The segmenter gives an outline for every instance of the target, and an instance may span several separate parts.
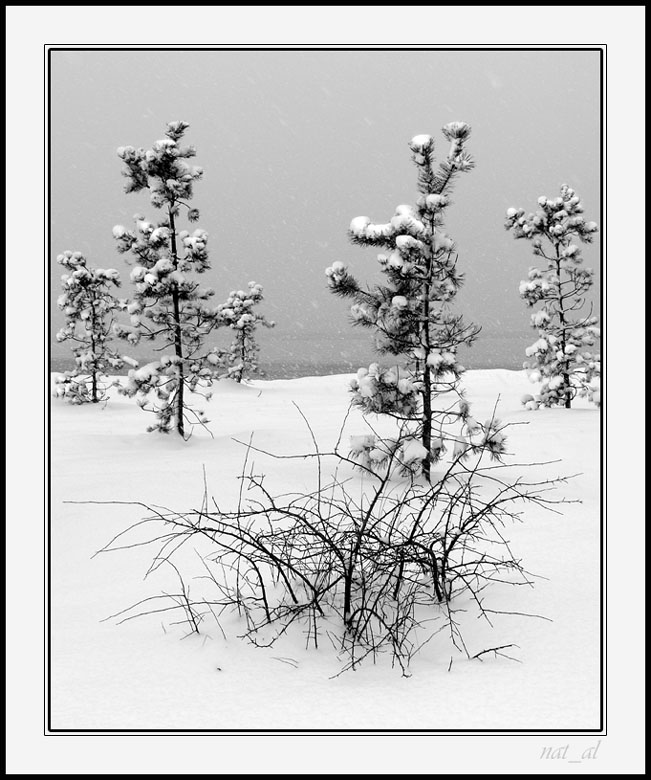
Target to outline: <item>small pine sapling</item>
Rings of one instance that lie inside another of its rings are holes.
[[[408,427],[409,434],[402,433],[397,443],[386,442],[378,448],[374,437],[354,437],[358,440],[369,438],[374,440],[354,454],[360,459],[369,458],[380,462],[388,457],[387,447],[400,447],[402,460],[407,467],[419,467],[426,479],[430,479],[430,467],[440,459],[449,445],[453,445],[455,459],[485,448],[497,459],[504,450],[504,438],[495,419],[481,425],[472,419],[459,381],[464,369],[458,362],[457,351],[462,344],[471,345],[480,330],[477,326],[464,324],[462,317],[452,311],[451,305],[463,281],[458,268],[454,242],[443,230],[444,216],[452,186],[460,174],[471,170],[475,165],[465,146],[471,129],[465,122],[451,122],[442,131],[450,145],[447,155],[435,166],[434,139],[429,135],[415,136],[409,144],[416,169],[419,195],[415,205],[399,205],[393,218],[387,224],[373,224],[367,216],[352,219],[348,236],[353,243],[365,247],[380,247],[386,251],[377,256],[387,283],[364,289],[341,262],[335,262],[326,272],[331,292],[354,301],[351,310],[353,323],[374,329],[377,349],[380,353],[403,357],[404,367],[383,368],[376,363],[359,370],[351,386],[354,404],[366,413],[389,414]],[[449,425],[460,422],[455,436],[450,433]]]
[[[163,211],[163,217],[154,225],[139,214],[135,218],[135,231],[119,225],[112,230],[120,253],[131,253],[134,264],[130,277],[136,289],[133,300],[128,306],[130,325],[117,327],[119,335],[134,345],[142,340],[163,340],[161,350],[170,349],[156,361],[129,372],[128,381],[121,391],[127,396],[136,396],[141,407],[156,414],[157,422],[147,429],[167,433],[174,429],[185,439],[187,424],[206,423],[205,415],[188,405],[188,392],[203,392],[206,398],[220,360],[217,348],[204,348],[205,339],[220,322],[214,308],[206,303],[215,294],[212,289],[200,287],[192,276],[210,269],[207,248],[207,233],[202,229],[178,231],[178,224],[183,208],[190,223],[198,221],[199,212],[187,203],[192,197],[194,183],[202,177],[203,170],[186,162],[197,154],[193,146],[182,146],[180,142],[189,125],[178,120],[168,124],[164,139],[156,142],[150,151],[129,146],[118,148],[118,155],[125,165],[123,174],[127,179],[125,191],[129,193],[149,189],[152,207]]]
[[[57,257],[57,262],[70,271],[61,277],[63,292],[57,300],[58,307],[64,312],[66,319],[64,327],[56,334],[57,342],[73,341],[72,351],[75,357],[75,368],[55,376],[54,395],[65,399],[74,404],[95,403],[106,400],[107,370],[122,368],[122,361],[110,346],[114,313],[120,308],[120,302],[112,293],[112,289],[121,286],[118,271],[114,269],[102,269],[89,267],[86,259],[81,252],[66,251]]]
[[[257,312],[253,308],[263,301],[263,289],[261,285],[253,281],[248,284],[248,291],[239,290],[231,292],[226,302],[217,306],[217,311],[221,324],[228,325],[234,332],[234,338],[229,348],[222,355],[222,360],[227,369],[226,376],[240,382],[251,373],[263,374],[258,365],[259,346],[255,337],[255,332],[258,325],[262,325],[268,328],[274,327],[275,323],[266,319],[264,315]]]
[[[572,188],[564,183],[557,198],[539,197],[537,212],[526,215],[524,209],[508,208],[505,229],[513,231],[514,238],[531,240],[534,255],[543,258],[546,264],[543,268],[531,267],[527,279],[520,283],[519,294],[530,308],[542,304],[531,316],[532,325],[539,337],[526,351],[529,360],[523,364],[531,381],[541,385],[537,399],[527,394],[522,401],[528,408],[562,406],[569,409],[575,396],[586,397],[596,405],[600,406],[600,356],[585,349],[594,345],[600,334],[597,317],[592,315],[592,306],[584,313],[586,297],[594,282],[594,270],[584,266],[580,247],[575,240],[590,244],[598,228],[595,222],[584,220],[582,201]]]

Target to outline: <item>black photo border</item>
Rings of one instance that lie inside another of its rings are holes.
[[[45,468],[46,517],[44,531],[45,553],[45,647],[44,736],[256,736],[391,736],[497,736],[562,734],[607,736],[607,707],[606,697],[607,675],[605,652],[607,620],[605,595],[607,576],[605,554],[605,501],[606,467],[604,458],[605,446],[605,423],[607,403],[607,356],[606,352],[607,318],[604,265],[607,230],[605,207],[606,133],[606,76],[607,44],[510,46],[498,44],[482,46],[326,46],[322,45],[303,47],[279,44],[272,46],[148,46],[143,44],[106,46],[44,44],[45,134],[46,229],[44,239],[44,258],[47,280],[44,303],[49,331],[52,327],[50,293],[52,288],[51,255],[51,207],[52,185],[51,134],[52,83],[51,62],[53,53],[71,51],[108,51],[112,52],[141,51],[193,52],[208,51],[433,51],[476,52],[575,51],[599,53],[600,102],[599,110],[600,136],[599,180],[600,184],[600,229],[602,234],[599,257],[601,280],[600,296],[602,331],[602,359],[606,369],[602,378],[602,403],[599,410],[600,444],[600,587],[599,596],[600,632],[600,718],[598,727],[581,729],[427,729],[209,729],[145,729],[69,729],[55,728],[52,723],[51,662],[51,544],[51,426],[49,412],[49,378],[51,359],[51,337],[47,340],[44,384],[47,462]]]

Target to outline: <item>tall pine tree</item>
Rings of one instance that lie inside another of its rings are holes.
[[[524,365],[532,382],[541,383],[538,399],[526,397],[526,403],[532,406],[563,406],[569,409],[576,395],[586,397],[599,406],[600,356],[586,349],[594,345],[600,334],[597,317],[592,315],[592,307],[584,314],[586,295],[594,283],[594,270],[584,266],[581,248],[575,241],[590,243],[598,229],[595,222],[585,220],[583,204],[572,188],[564,183],[557,198],[539,197],[537,212],[526,215],[524,209],[508,208],[505,228],[513,232],[514,238],[530,240],[534,255],[545,261],[543,268],[531,267],[526,281],[521,281],[519,292],[529,307],[540,306],[530,317],[539,338],[525,351],[529,359]]]
[[[419,462],[423,474],[429,480],[431,465],[439,460],[450,443],[454,442],[454,457],[461,457],[485,447],[497,458],[504,449],[504,440],[495,420],[481,426],[472,418],[459,381],[464,369],[458,362],[457,351],[462,344],[471,345],[480,328],[464,324],[462,317],[452,311],[452,304],[464,278],[458,270],[455,244],[443,229],[445,212],[450,204],[449,196],[458,177],[475,166],[465,147],[471,129],[465,122],[452,122],[441,130],[449,143],[447,154],[436,166],[433,137],[419,134],[409,143],[417,175],[419,196],[414,205],[399,205],[389,223],[375,224],[367,217],[356,217],[350,224],[349,237],[354,244],[365,247],[379,247],[386,251],[378,255],[381,270],[387,279],[384,284],[363,288],[342,262],[336,262],[326,271],[330,288],[336,294],[353,300],[351,312],[353,323],[374,329],[377,351],[403,358],[404,367],[381,368],[377,363],[359,371],[352,384],[353,403],[367,413],[387,414],[411,426],[411,437],[402,443],[401,456],[404,462]],[[372,458],[377,449],[370,440],[365,446]],[[456,434],[450,432],[451,423],[459,423]]]
[[[166,350],[158,360],[131,371],[122,392],[130,396],[137,395],[140,407],[156,413],[157,422],[148,429],[168,432],[174,429],[185,439],[189,425],[207,420],[188,404],[188,393],[211,384],[220,361],[217,349],[204,347],[207,335],[220,324],[220,318],[208,303],[215,291],[200,287],[193,275],[203,273],[210,268],[207,249],[207,233],[202,229],[178,231],[183,215],[192,223],[198,220],[200,213],[187,202],[192,198],[194,183],[202,177],[202,169],[187,162],[197,154],[194,147],[180,145],[189,124],[181,121],[168,123],[165,137],[148,150],[129,146],[118,148],[118,155],[123,162],[127,193],[149,190],[151,205],[163,213],[155,225],[140,215],[135,216],[135,229],[129,230],[119,224],[113,230],[119,252],[130,254],[134,266],[130,275],[135,288],[133,300],[129,305],[130,325],[117,327],[120,335],[134,345],[142,339],[162,342],[161,351]],[[149,401],[153,393],[157,401]]]

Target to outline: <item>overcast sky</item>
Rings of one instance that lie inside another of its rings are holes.
[[[204,179],[196,184],[193,205],[202,212],[198,225],[208,231],[212,270],[203,278],[217,290],[216,301],[253,279],[265,286],[265,312],[278,326],[264,337],[264,357],[294,361],[363,360],[370,332],[351,329],[347,317],[348,303],[329,294],[323,269],[337,259],[346,263],[360,280],[378,280],[376,252],[349,245],[346,232],[352,218],[364,214],[376,222],[388,222],[398,204],[414,202],[417,196],[415,171],[407,143],[415,134],[432,133],[443,155],[447,147],[439,128],[458,119],[474,128],[467,148],[476,159],[477,169],[459,179],[447,217],[447,229],[458,245],[460,266],[468,280],[456,299],[456,308],[482,327],[482,336],[464,362],[469,367],[520,367],[525,346],[534,340],[527,308],[518,296],[518,284],[534,261],[528,242],[516,241],[503,229],[504,211],[512,205],[534,210],[539,195],[555,196],[565,181],[582,197],[587,218],[600,222],[600,90],[598,51],[75,51],[51,53],[51,114],[52,302],[58,297],[60,271],[55,255],[67,249],[83,251],[93,266],[118,268],[125,282],[122,295],[129,296],[128,268],[123,256],[117,254],[111,232],[114,224],[129,224],[136,211],[155,221],[159,216],[144,194],[126,195],[116,148],[123,145],[149,147],[164,134],[166,122],[181,119],[191,124],[185,139],[197,147],[196,163],[204,168]],[[586,263],[598,271],[592,298],[597,305],[599,293],[599,240],[584,249]],[[54,330],[61,326],[62,317],[53,305]],[[69,353],[66,344],[53,347],[53,356]]]

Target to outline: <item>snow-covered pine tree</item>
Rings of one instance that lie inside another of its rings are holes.
[[[459,382],[463,369],[457,358],[458,346],[473,343],[479,331],[478,326],[464,324],[462,317],[452,311],[451,304],[464,279],[458,270],[454,241],[442,229],[452,187],[459,175],[472,169],[475,165],[465,146],[471,129],[465,122],[451,122],[441,130],[450,145],[446,156],[435,166],[434,139],[429,135],[417,135],[409,144],[417,171],[417,184],[420,195],[414,205],[399,205],[391,222],[373,225],[368,217],[356,217],[350,225],[349,236],[354,245],[384,248],[378,259],[387,283],[363,289],[341,261],[326,270],[329,286],[335,294],[352,299],[351,312],[354,324],[374,328],[378,352],[403,357],[404,367],[381,368],[377,363],[359,370],[351,386],[353,402],[366,413],[387,414],[406,424],[411,434],[398,443],[403,464],[420,464],[425,477],[430,480],[430,466],[441,458],[450,442],[454,442],[454,458],[485,448],[497,459],[504,450],[504,440],[496,419],[481,425],[470,417],[469,407]],[[373,437],[353,437],[365,441],[361,451],[355,451],[357,458],[381,461],[387,443],[378,447]],[[449,425],[460,422],[457,434],[450,434]]]
[[[56,335],[57,342],[73,341],[72,351],[75,357],[76,368],[58,375],[55,379],[54,394],[76,404],[91,402],[98,403],[106,398],[106,373],[109,368],[118,369],[122,367],[122,361],[110,345],[114,312],[120,308],[120,302],[112,293],[112,289],[121,286],[118,271],[114,269],[102,269],[89,267],[83,253],[67,251],[57,256],[57,261],[70,272],[61,277],[63,292],[56,302],[65,315],[65,325]]]
[[[217,311],[222,323],[229,326],[234,332],[234,338],[229,348],[221,357],[227,368],[226,376],[240,382],[250,373],[261,373],[258,367],[258,358],[259,348],[255,336],[255,332],[258,325],[262,325],[269,328],[275,327],[275,323],[266,319],[264,315],[254,310],[256,306],[263,301],[263,289],[261,285],[253,281],[248,284],[248,291],[239,290],[231,292],[226,302],[217,306]]]
[[[135,288],[133,300],[128,306],[130,325],[116,327],[119,335],[135,345],[142,340],[160,340],[170,351],[148,365],[131,370],[122,392],[129,396],[137,395],[140,407],[156,413],[157,423],[148,429],[167,433],[174,428],[184,438],[187,424],[206,423],[203,413],[188,405],[187,391],[206,392],[205,388],[211,384],[220,361],[218,350],[204,348],[206,336],[221,323],[215,309],[206,303],[214,294],[214,290],[200,287],[191,274],[201,274],[210,268],[206,246],[208,235],[203,229],[178,231],[182,208],[189,222],[197,222],[199,211],[189,206],[194,184],[202,176],[203,170],[186,162],[197,154],[193,146],[182,146],[180,142],[189,125],[181,121],[168,123],[165,137],[148,150],[126,146],[118,149],[118,155],[125,165],[123,174],[127,179],[125,191],[129,193],[149,189],[152,206],[164,214],[154,225],[139,214],[135,216],[135,231],[118,225],[113,230],[119,252],[131,254],[134,265],[130,275]],[[150,402],[152,392],[158,400]]]
[[[600,334],[597,317],[592,315],[592,306],[584,314],[585,296],[594,283],[594,270],[584,266],[581,248],[575,241],[591,243],[598,224],[584,219],[582,202],[573,189],[563,183],[559,197],[553,198],[542,196],[538,199],[539,210],[525,215],[524,209],[508,208],[505,229],[513,231],[514,238],[531,240],[534,255],[543,258],[546,264],[543,268],[531,267],[527,279],[520,283],[519,293],[530,308],[542,304],[531,316],[532,325],[538,333],[539,339],[525,351],[530,361],[523,363],[531,381],[540,384],[540,395],[536,398],[527,395],[522,401],[531,408],[558,406],[571,407],[572,400],[578,395],[600,405],[600,356],[585,349],[594,345]]]

